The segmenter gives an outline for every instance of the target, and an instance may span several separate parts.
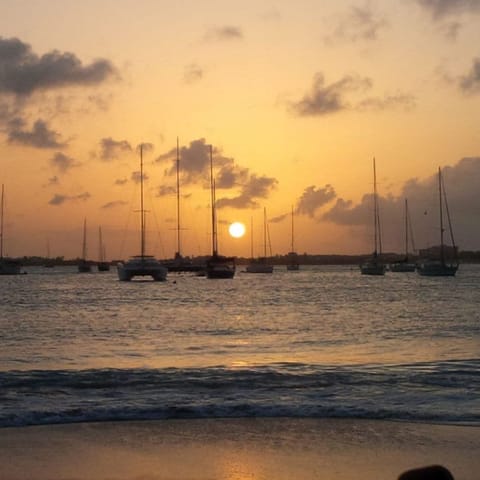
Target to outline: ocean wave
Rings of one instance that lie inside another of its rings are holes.
[[[0,427],[80,422],[188,418],[246,417],[290,417],[379,419],[480,425],[480,359],[388,365],[362,365],[348,366],[283,363],[237,368],[220,366],[205,368],[53,370],[13,371],[0,372]]]

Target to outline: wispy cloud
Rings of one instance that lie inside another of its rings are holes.
[[[200,81],[203,77],[204,72],[202,68],[197,64],[194,63],[187,65],[184,70],[183,79],[184,83],[189,84],[193,84]]]
[[[19,117],[8,122],[8,142],[42,149],[59,148],[64,146],[67,144],[60,141],[60,133],[50,129],[48,125],[44,120],[38,119],[34,124],[31,130],[25,130],[25,121]]]
[[[82,165],[73,158],[66,155],[61,152],[57,152],[50,160],[50,163],[61,173],[66,173],[73,168]]]
[[[88,200],[91,196],[89,192],[84,192],[84,193],[77,195],[67,195],[55,194],[53,198],[48,202],[51,205],[58,206],[63,204],[67,202],[84,201]]]
[[[460,89],[466,94],[480,94],[480,57],[473,59],[472,65],[470,71],[466,74],[460,77],[458,84]]]
[[[444,19],[446,17],[452,16],[464,13],[480,13],[480,0],[415,0],[416,3],[430,14],[434,20]]]
[[[110,161],[119,158],[122,154],[129,153],[133,151],[131,144],[126,140],[115,140],[111,138],[111,137],[100,139],[100,158],[105,161]]]
[[[216,42],[233,41],[242,40],[244,37],[243,33],[240,27],[231,25],[226,25],[224,26],[217,26],[209,28],[204,37],[204,40],[208,42]]]
[[[128,203],[128,202],[120,200],[116,200],[118,201],[112,201],[105,204],[100,207],[103,209],[110,209],[115,208],[121,206],[127,205]]]

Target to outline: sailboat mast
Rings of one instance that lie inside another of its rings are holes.
[[[294,252],[294,211],[293,206],[292,204],[291,211],[291,251]]]
[[[140,210],[141,218],[141,257],[143,258],[145,255],[145,214],[144,210],[143,187],[143,143],[140,146],[140,178],[141,200],[141,206]]]
[[[102,262],[104,261],[103,253],[103,249],[102,232],[101,227],[99,227],[99,261]]]
[[[1,196],[0,221],[0,259],[4,258],[3,257],[3,236],[4,216],[4,185],[2,184]]]
[[[251,217],[250,228],[250,232],[251,254],[251,258],[252,260],[254,255],[253,244],[253,217]]]
[[[209,145],[210,155],[210,162],[211,196],[211,202],[212,224],[212,254],[217,256],[217,240],[216,223],[215,200],[215,183],[213,175],[213,149],[211,144]]]
[[[86,260],[87,253],[86,240],[86,217],[84,220],[83,235],[82,254],[82,259],[85,260]]]
[[[373,163],[374,185],[374,213],[373,211],[374,217],[374,254],[376,257],[377,253],[377,244],[378,246],[377,237],[378,216],[377,211],[377,197],[376,176],[376,167],[375,158],[373,158]]]
[[[442,202],[443,204],[442,195],[442,181],[441,170],[440,166],[438,172],[439,194],[439,204],[440,226],[440,256],[442,264],[444,263],[444,238],[443,217],[443,209]]]
[[[264,207],[264,256],[266,259],[267,255],[267,228],[266,211],[266,207]]]
[[[177,253],[180,257],[180,246],[181,248],[180,241],[180,185],[179,172],[180,168],[179,145],[179,140],[177,136],[177,149],[176,170],[177,192]]]
[[[408,258],[408,201],[405,197],[405,254],[407,260]]]

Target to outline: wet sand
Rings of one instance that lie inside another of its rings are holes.
[[[255,480],[339,480],[396,479],[401,472],[410,468],[431,464],[443,464],[451,470],[457,480],[474,480],[480,471],[480,427],[434,425],[362,420],[310,419],[276,419],[224,419],[97,423],[0,429],[0,479],[5,480],[218,480],[222,479]]]

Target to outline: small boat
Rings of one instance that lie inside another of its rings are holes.
[[[140,233],[140,255],[134,256],[127,261],[117,263],[117,270],[119,281],[128,281],[137,276],[148,276],[152,277],[154,281],[165,281],[167,276],[168,271],[166,267],[161,264],[161,262],[150,255],[145,255],[145,213],[143,195],[143,144],[140,147],[140,200],[141,204],[140,211],[141,226]]]
[[[438,174],[439,204],[440,243],[438,258],[430,258],[420,261],[417,267],[417,273],[422,276],[455,276],[459,266],[457,255],[457,248],[455,244],[448,205],[441,169],[439,167]],[[450,236],[454,258],[452,262],[447,262],[446,256],[446,247],[444,243],[444,233],[443,204],[445,204]]]
[[[99,229],[99,260],[97,263],[97,268],[99,272],[109,271],[110,269],[110,264],[106,259],[106,250],[102,237],[102,231],[100,226]]]
[[[268,264],[267,251],[267,223],[266,210],[264,207],[264,224],[263,231],[264,249],[264,253],[263,257],[253,258],[253,221],[251,228],[251,262],[247,265],[246,270],[247,273],[273,273],[273,265]]]
[[[373,199],[374,203],[374,207],[373,211],[374,217],[374,251],[371,257],[365,262],[360,265],[361,274],[366,275],[384,275],[386,270],[386,265],[381,259],[382,244],[381,240],[380,221],[377,190],[376,183],[376,172],[375,157],[373,160],[374,188]]]
[[[86,219],[84,219],[83,234],[82,251],[82,255],[79,261],[78,266],[78,272],[81,273],[87,273],[91,272],[91,264],[87,261],[86,256],[87,258],[87,247],[86,224]]]
[[[21,264],[18,260],[3,256],[3,250],[4,228],[4,185],[2,184],[1,198],[0,215],[0,275],[16,275],[21,273]]]
[[[294,246],[294,210],[292,205],[291,214],[291,251],[287,255],[287,271],[299,271],[299,266],[298,255],[295,251]]]
[[[416,268],[416,264],[410,261],[409,256],[409,230],[411,233],[411,224],[408,211],[408,201],[409,200],[405,199],[405,258],[397,262],[391,263],[389,266],[390,271],[395,272],[414,272]]]
[[[210,164],[211,196],[212,231],[212,255],[206,259],[205,274],[208,279],[233,279],[236,270],[235,257],[230,257],[219,255],[218,250],[217,224],[216,213],[215,180],[213,174],[213,158],[212,145],[210,145]]]

